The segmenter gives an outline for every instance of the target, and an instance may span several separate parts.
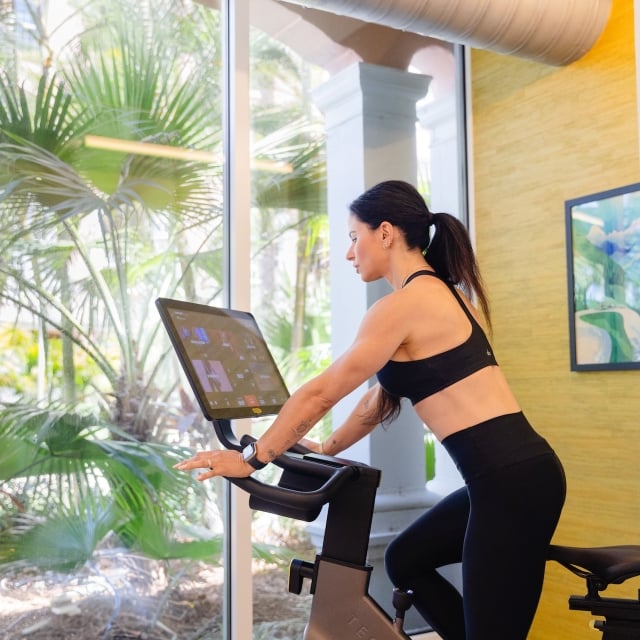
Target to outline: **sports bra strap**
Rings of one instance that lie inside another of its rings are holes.
[[[415,272],[408,277],[402,286],[404,287],[415,278],[422,275],[427,275],[435,277],[443,282],[451,291],[462,308],[465,314],[473,325],[478,323],[470,311],[454,285],[446,280],[436,272],[432,270],[424,269]]]
[[[429,275],[437,278],[443,280],[435,271],[431,270],[423,269],[424,270],[419,270],[413,273],[407,277],[402,286],[403,288],[409,284],[412,280],[419,276],[424,275]]]

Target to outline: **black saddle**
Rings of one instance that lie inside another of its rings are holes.
[[[587,597],[599,598],[598,592],[604,590],[610,584],[620,584],[630,578],[640,575],[640,545],[623,545],[589,548],[582,548],[551,545],[548,554],[548,559],[559,563],[580,577],[586,579],[588,588]]]

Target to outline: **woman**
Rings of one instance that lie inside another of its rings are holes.
[[[371,431],[378,424],[391,421],[398,413],[402,396],[410,399],[417,414],[449,452],[465,480],[465,486],[443,499],[404,531],[389,546],[385,559],[389,576],[396,587],[413,590],[416,609],[444,640],[525,640],[542,590],[547,548],[558,521],[566,493],[562,466],[546,441],[536,434],[525,418],[498,365],[469,296],[475,296],[488,322],[488,305],[467,231],[455,217],[442,213],[432,214],[416,189],[403,181],[386,181],[371,188],[351,204],[348,227],[351,242],[346,256],[365,283],[385,278],[394,290],[369,308],[351,347],[322,373],[298,389],[285,404],[275,421],[249,452],[204,451],[176,466],[184,470],[204,468],[200,481],[215,476],[247,476],[299,441],[316,451],[335,456]],[[379,383],[368,390],[345,422],[321,445],[305,439],[305,435],[335,404],[375,374]],[[437,568],[462,561],[464,599],[438,572]]]

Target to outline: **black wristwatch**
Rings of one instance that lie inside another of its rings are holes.
[[[265,467],[268,464],[260,461],[257,457],[257,449],[256,442],[250,442],[242,451],[243,460],[255,469],[259,470]]]

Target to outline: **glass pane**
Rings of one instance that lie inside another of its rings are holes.
[[[460,84],[456,79],[458,61],[456,55],[462,55],[462,50],[449,43],[426,39],[427,43],[424,47],[416,50],[411,60],[410,71],[428,76],[430,80],[428,93],[417,105],[417,124],[416,128],[418,167],[417,185],[432,210],[448,212],[466,222],[467,215],[461,170],[463,164],[460,156],[464,153],[464,131],[460,129],[460,114],[464,109],[464,96],[458,95]]]
[[[409,71],[432,76],[429,93],[417,108],[418,172],[414,181],[436,210],[451,210],[455,215],[457,202],[443,201],[443,193],[459,194],[455,63],[453,46],[413,34],[393,34],[394,49],[383,53],[374,27],[328,13],[262,0],[252,2],[251,76],[252,156],[262,164],[252,172],[253,231],[252,304],[291,390],[326,365],[330,356],[327,235],[325,156],[322,145],[325,135],[323,121],[314,104],[314,89],[345,68],[360,61],[396,67],[400,58]],[[322,533],[322,523],[303,523],[254,512],[252,537],[256,556],[261,550],[267,554],[254,561],[254,638],[300,638],[309,613],[308,583],[300,595],[287,593],[287,567],[290,557],[313,561]],[[432,440],[425,444],[429,478],[433,477],[435,462]],[[311,431],[311,437],[326,437],[331,428],[328,420]],[[431,156],[438,157],[438,167],[432,167]],[[278,473],[267,466],[265,473]]]
[[[96,0],[90,3],[59,0],[17,0],[0,11],[0,285],[1,289],[0,334],[4,354],[0,366],[0,627],[8,637],[29,637],[35,640],[131,638],[222,638],[222,482],[201,485],[171,467],[190,448],[212,448],[212,433],[196,406],[160,323],[154,302],[160,296],[220,304],[223,290],[220,12],[186,0]]]
[[[280,18],[288,19],[289,12],[270,2],[254,2],[252,6],[250,64],[252,158],[255,162],[252,171],[252,309],[259,321],[289,388],[294,389],[327,364],[330,352],[328,276],[328,222],[326,208],[326,182],[323,119],[312,99],[312,90],[327,78],[327,72],[307,59],[287,38],[279,38]],[[301,638],[309,614],[310,598],[307,584],[301,595],[288,593],[288,565],[292,557],[312,561],[316,553],[304,522],[254,511],[252,536],[253,548],[254,639]],[[326,421],[311,432],[313,437],[328,436],[330,424]],[[271,465],[261,473],[277,476],[277,468]],[[253,428],[259,434],[270,422],[266,420]]]

